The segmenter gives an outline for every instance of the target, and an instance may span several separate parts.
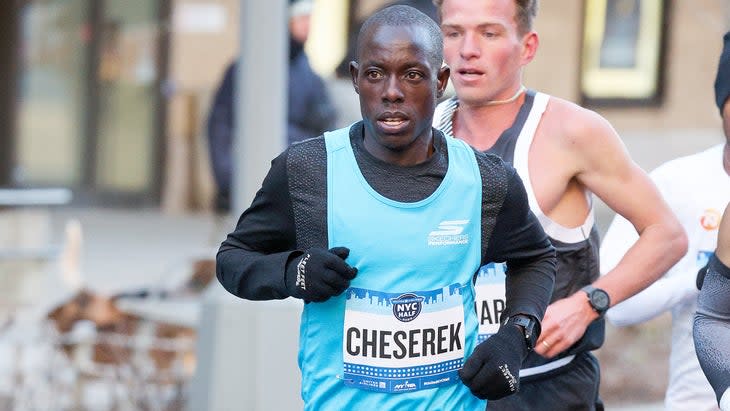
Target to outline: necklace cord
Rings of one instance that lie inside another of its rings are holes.
[[[524,85],[520,85],[520,87],[513,96],[507,99],[501,100],[494,100],[484,103],[488,106],[505,104],[513,102],[527,89]]]

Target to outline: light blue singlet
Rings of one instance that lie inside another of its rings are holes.
[[[349,127],[325,134],[327,153],[328,232],[329,246],[345,246],[351,249],[347,262],[360,270],[346,293],[322,303],[306,303],[302,316],[299,361],[303,379],[302,392],[306,410],[484,410],[485,402],[473,396],[458,378],[457,371],[475,347],[477,329],[472,278],[479,267],[481,256],[481,178],[473,150],[460,140],[447,138],[449,165],[445,178],[433,194],[418,203],[403,203],[390,200],[377,193],[366,181],[359,169],[350,143]]]

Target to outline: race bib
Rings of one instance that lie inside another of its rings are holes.
[[[479,344],[498,331],[500,323],[499,322],[501,315],[505,308],[505,273],[504,264],[494,263],[490,263],[481,267],[478,272],[475,284],[475,306],[478,322],[479,320],[478,337]]]
[[[359,288],[349,288],[346,293],[346,308],[344,320],[343,347],[343,380],[346,385],[362,389],[391,393],[408,392],[439,387],[458,382],[457,370],[463,366],[465,336],[464,315],[462,295],[463,287],[460,283],[436,290],[399,293],[389,293]]]

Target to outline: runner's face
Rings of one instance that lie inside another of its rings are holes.
[[[426,159],[428,151],[422,148],[431,144],[431,125],[437,97],[441,95],[448,80],[448,69],[435,66],[430,57],[430,43],[425,29],[412,26],[382,26],[372,28],[361,41],[357,63],[351,63],[350,69],[355,90],[359,95],[361,110],[365,126],[365,146],[373,155],[382,160],[398,164],[415,164]]]
[[[521,82],[521,68],[530,61],[524,57],[526,35],[520,35],[515,19],[516,7],[514,0],[445,0],[441,8],[441,27],[444,39],[444,57],[451,70],[451,80],[461,101],[466,104],[479,104],[487,101],[505,99],[510,97]]]

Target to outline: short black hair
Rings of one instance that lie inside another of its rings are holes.
[[[440,68],[443,62],[443,41],[441,31],[438,25],[432,18],[415,8],[407,5],[395,5],[385,8],[375,13],[366,20],[359,31],[355,53],[355,60],[359,59],[363,39],[368,32],[377,27],[386,26],[396,27],[401,26],[406,26],[421,27],[425,29],[428,35],[427,41],[430,46],[430,50],[425,50],[429,57],[433,65],[436,69]]]

